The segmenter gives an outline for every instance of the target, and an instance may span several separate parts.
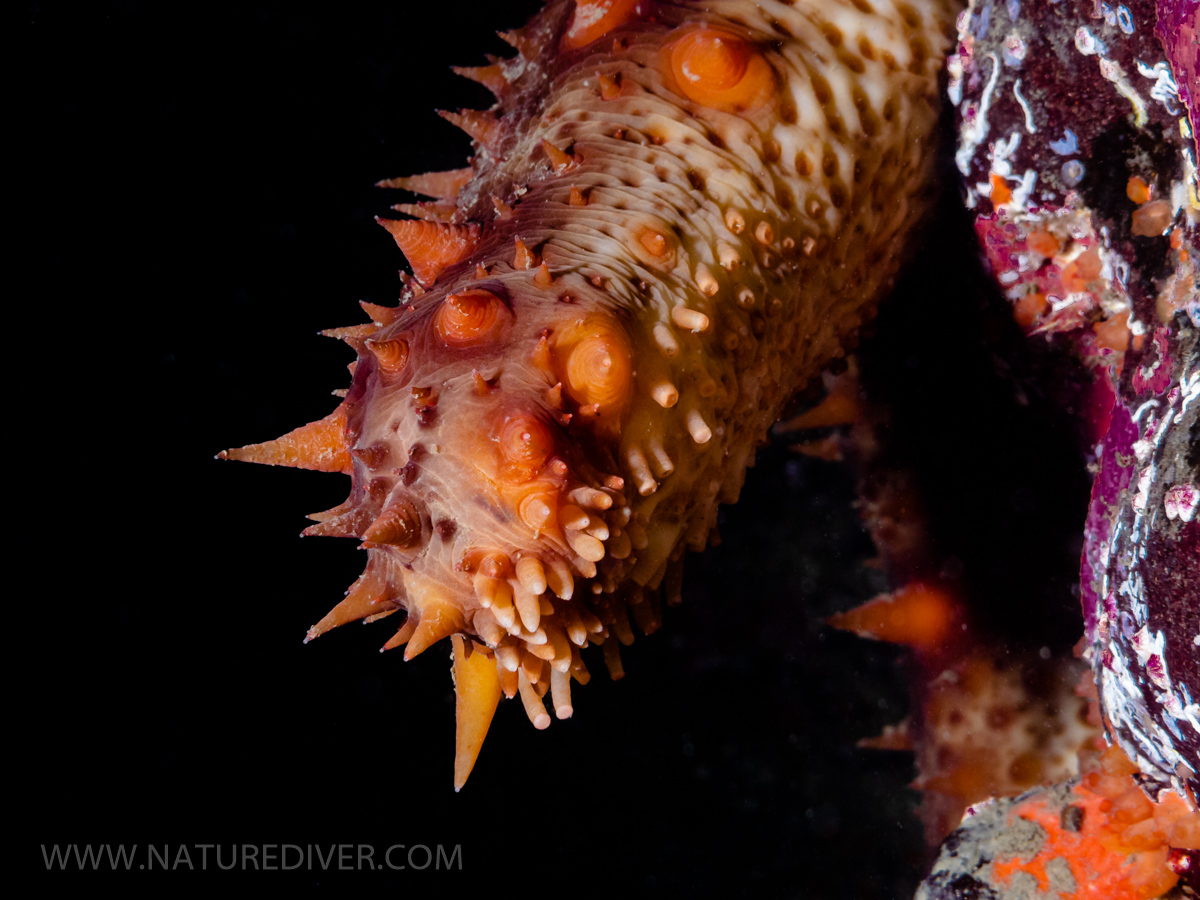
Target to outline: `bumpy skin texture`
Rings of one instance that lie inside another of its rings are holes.
[[[370,548],[366,574],[312,635],[346,621],[406,610],[407,620],[389,647],[408,642],[407,657],[454,633],[459,700],[459,784],[465,779],[500,693],[519,693],[534,725],[550,723],[540,698],[551,688],[556,713],[570,715],[567,675],[587,681],[580,648],[600,643],[611,674],[622,674],[615,642],[631,642],[630,615],[648,633],[659,626],[659,596],[677,600],[682,553],[708,543],[718,503],[736,501],[747,465],[786,401],[841,351],[892,281],[931,194],[928,140],[938,115],[937,77],[953,12],[950,2],[711,2],[703,4],[553,1],[528,27],[510,37],[520,56],[473,74],[499,95],[497,109],[456,119],[477,139],[471,171],[390,182],[435,197],[437,203],[403,207],[428,224],[387,223],[424,284],[411,283],[397,309],[368,308],[376,323],[341,331],[360,350],[351,389],[332,417],[277,441],[229,452],[231,457],[351,472],[352,496],[309,533],[356,535]]]

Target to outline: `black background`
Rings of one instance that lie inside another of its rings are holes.
[[[842,466],[790,455],[781,442],[763,453],[739,505],[722,514],[723,546],[688,561],[683,607],[668,612],[665,630],[625,651],[627,679],[614,684],[601,674],[575,694],[576,717],[537,734],[514,703],[502,705],[468,787],[452,792],[454,701],[442,647],[410,663],[376,651],[393,629],[350,625],[304,647],[300,640],[357,575],[363,557],[351,541],[296,539],[306,513],[338,504],[349,486],[343,477],[214,461],[217,450],[273,437],[330,411],[352,353],[315,332],[365,320],[355,301],[395,302],[400,252],[371,218],[401,198],[370,187],[379,178],[464,165],[470,144],[432,110],[487,105],[487,93],[447,71],[508,50],[492,31],[522,24],[538,3],[423,5],[345,3],[319,12],[275,4],[125,3],[27,5],[17,36],[9,141],[19,152],[15,254],[8,337],[11,594],[10,736],[22,759],[13,773],[20,862],[47,885],[175,890],[185,884],[404,890],[408,897],[470,889],[860,898],[911,897],[924,861],[910,758],[853,747],[907,711],[900,653],[826,629],[821,619],[885,588],[853,509],[853,479]],[[968,226],[950,198],[923,252],[864,350],[869,390],[896,405],[892,438],[921,473],[946,561],[976,588],[982,619],[1017,642],[1067,647],[1078,634],[1074,582],[1087,485],[1069,422],[1031,386],[1040,361],[1026,359],[1005,313],[994,314],[976,268]],[[46,873],[40,844],[319,843],[461,845],[462,871]]]

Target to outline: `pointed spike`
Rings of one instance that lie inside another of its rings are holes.
[[[449,204],[425,202],[413,203],[404,203],[394,204],[391,209],[421,220],[443,223],[451,223],[458,208],[453,204]]]
[[[346,410],[340,405],[334,412],[322,419],[300,427],[272,441],[222,451],[217,458],[246,461],[270,465],[279,465],[328,472],[352,473],[352,459],[346,437]]]
[[[842,442],[838,434],[831,434],[820,440],[810,441],[792,445],[789,449],[817,459],[834,462],[839,462],[843,459]]]
[[[498,122],[493,115],[475,110],[462,110],[458,112],[439,110],[438,115],[466,133],[474,140],[490,150],[494,150],[496,146],[496,140],[499,135]]]
[[[338,517],[344,514],[354,508],[354,503],[353,498],[348,498],[347,500],[335,507],[322,511],[308,514],[307,518],[316,522],[325,522]]]
[[[534,43],[524,34],[516,30],[498,31],[497,36],[527,59],[533,60],[538,54],[538,46]]]
[[[775,426],[778,431],[790,431],[820,428],[853,423],[861,414],[858,385],[853,377],[843,376],[838,378],[828,395],[816,406],[788,421]]]
[[[522,270],[532,268],[536,263],[536,257],[526,246],[518,235],[514,240],[514,260],[513,265],[514,269]]]
[[[894,751],[912,751],[914,746],[910,729],[910,720],[906,718],[895,725],[885,725],[879,735],[873,737],[863,738],[856,742],[858,748]]]
[[[470,167],[460,169],[426,173],[417,175],[382,180],[376,183],[376,187],[401,189],[437,199],[451,201],[455,200],[462,187],[474,177],[474,170]]]
[[[367,338],[379,330],[379,326],[373,323],[366,323],[356,325],[326,329],[319,332],[320,335],[351,342],[357,339]]]
[[[360,306],[373,322],[382,326],[386,326],[391,324],[400,318],[402,311],[400,308],[394,308],[378,305],[365,300],[359,300]]]
[[[414,658],[429,647],[447,637],[462,630],[464,626],[463,617],[457,606],[448,600],[440,597],[429,598],[419,612],[419,619],[416,629],[405,650],[404,659],[408,661]]]
[[[467,657],[464,638],[459,634],[452,637],[453,651],[453,672],[456,700],[456,747],[454,769],[454,784],[456,793],[464,786],[473,768],[490,726],[502,692],[500,679],[494,661],[478,651]]]
[[[389,598],[386,579],[386,570],[384,566],[368,563],[366,570],[351,586],[344,600],[339,603],[316,624],[309,629],[305,639],[305,643],[338,626],[367,617],[385,610],[397,608],[397,604]]]
[[[408,643],[413,636],[417,628],[417,623],[413,617],[409,616],[397,632],[381,647],[380,653],[391,650]]]
[[[573,207],[582,207],[586,206],[588,202],[581,190],[573,184],[570,189],[569,201],[569,205]]]
[[[555,170],[557,174],[563,174],[578,166],[572,156],[549,141],[543,138],[542,143],[542,148]]]
[[[452,66],[451,69],[457,74],[481,85],[487,89],[499,100],[504,98],[511,90],[511,84],[505,76],[503,67],[499,64],[493,64],[488,66],[466,67]]]
[[[371,504],[364,504],[335,517],[305,528],[300,534],[305,537],[345,537],[360,538],[376,518],[378,507]]]
[[[617,99],[620,95],[620,86],[615,78],[602,74],[599,78],[599,89],[600,95],[603,100],[612,100]]]
[[[928,651],[936,650],[953,634],[955,621],[960,618],[961,610],[958,601],[949,591],[933,585],[911,582],[893,594],[883,594],[855,608],[826,619],[827,624],[839,629],[852,631],[859,636],[909,645],[919,650]]]
[[[370,624],[383,619],[393,614],[399,610],[399,607],[394,607],[386,610],[382,612],[374,613],[366,617],[362,620],[364,624]]]
[[[479,228],[474,225],[452,225],[416,220],[390,220],[376,217],[376,221],[391,234],[411,265],[415,278],[426,285],[431,285],[445,268],[459,262],[470,254],[479,239]]]
[[[421,517],[411,502],[404,498],[397,498],[390,503],[362,534],[362,539],[367,543],[384,544],[406,548],[414,546],[422,537]]]

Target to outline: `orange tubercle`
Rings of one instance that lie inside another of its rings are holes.
[[[639,13],[640,0],[577,0],[572,17],[562,41],[563,47],[572,50],[584,47],[635,18]]]
[[[771,67],[754,46],[737,35],[711,28],[702,28],[686,32],[669,47],[669,63],[671,74],[683,95],[694,102],[726,112],[739,112],[755,108],[766,102],[775,93],[775,77]]]
[[[448,295],[434,318],[434,328],[443,341],[450,347],[458,349],[478,346],[488,342],[497,335],[509,314],[506,306],[501,299],[491,292],[483,289],[472,289]]]
[[[390,374],[394,374],[403,370],[408,363],[409,355],[409,347],[407,341],[401,338],[395,338],[383,341],[367,341],[367,347],[377,358],[381,370]]]
[[[410,501],[402,498],[392,502],[361,536],[363,540],[370,543],[393,545],[399,547],[411,547],[419,541],[421,536],[421,524],[420,515]]]
[[[432,284],[445,268],[466,258],[477,243],[479,235],[477,227],[453,225],[429,221],[413,220],[400,221],[377,218],[377,222],[390,232],[409,262],[418,281],[426,285]]]
[[[610,416],[623,410],[633,391],[633,357],[628,338],[618,323],[605,316],[594,315],[563,329],[556,342],[553,355],[555,365],[568,396],[581,407],[593,407],[596,416]]]
[[[555,444],[551,431],[541,420],[530,414],[521,413],[506,416],[497,429],[496,434],[501,463],[500,474],[505,480],[518,483],[527,481],[540,471],[553,451]]]

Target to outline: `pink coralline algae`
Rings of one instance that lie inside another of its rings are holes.
[[[1198,4],[1194,2],[1061,2],[974,3],[959,17],[959,44],[948,65],[959,130],[956,158],[984,260],[1030,340],[1045,341],[1076,358],[1083,419],[1092,446],[1095,476],[1085,527],[1080,586],[1085,628],[1082,655],[1091,664],[1094,683],[1086,686],[1115,754],[1127,753],[1130,773],[1142,790],[1121,795],[1120,803],[1148,805],[1153,800],[1187,812],[1187,835],[1194,834],[1200,765],[1200,525],[1195,516],[1200,464],[1200,300],[1196,262],[1198,221],[1196,133]],[[1179,877],[1196,889],[1194,837],[1166,838],[1164,877],[1100,891],[1088,860],[1065,851],[1077,841],[1037,818],[1046,801],[1039,793],[981,827],[968,823],[946,843],[935,874],[923,889],[928,898],[987,896],[1012,887],[992,864],[1022,828],[1033,828],[1054,846],[1061,879],[1053,883],[1046,870],[1026,870],[1028,896],[1157,897]],[[1129,827],[1110,803],[1087,813],[1112,828]],[[960,859],[966,846],[981,868],[965,874]],[[1019,58],[1011,52],[1018,36],[1025,49]]]
[[[1157,18],[1155,33],[1163,44],[1171,70],[1174,74],[1180,99],[1188,109],[1194,145],[1200,147],[1195,141],[1197,125],[1200,120],[1200,36],[1200,0],[1158,0],[1156,6]]]

